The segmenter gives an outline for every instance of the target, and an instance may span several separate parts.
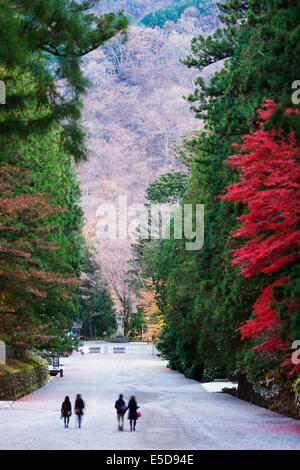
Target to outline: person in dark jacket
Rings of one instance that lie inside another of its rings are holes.
[[[128,407],[127,407],[129,411],[128,416],[129,421],[130,419],[130,431],[132,431],[132,427],[135,432],[136,425],[136,421],[138,417],[137,412],[138,406],[134,396],[131,396],[129,401],[128,403]]]
[[[124,421],[124,416],[127,410],[127,409],[122,393],[121,395],[120,393],[119,398],[115,403],[115,407],[117,411],[118,429],[121,431],[123,431]]]
[[[70,417],[72,414],[72,408],[69,396],[66,396],[64,402],[62,403],[61,412],[64,419],[64,427],[67,428],[69,427],[69,421]]]
[[[81,424],[83,412],[83,410],[85,406],[84,402],[82,399],[80,394],[77,394],[75,403],[75,407],[74,407],[76,415],[77,415],[78,419],[78,424],[79,428],[81,428]]]

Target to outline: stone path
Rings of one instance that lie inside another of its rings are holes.
[[[248,403],[226,394],[208,392],[203,385],[166,368],[166,363],[148,351],[125,354],[74,354],[66,365],[63,378],[57,376],[39,390],[8,407],[0,409],[0,449],[59,449],[154,450],[253,449],[300,449],[300,422],[280,415]],[[124,432],[118,432],[114,403],[119,393],[123,393],[127,400],[131,394],[136,396],[143,417],[138,420],[136,432],[130,432],[127,418]],[[77,428],[74,414],[71,418],[69,429],[64,429],[60,414],[60,407],[65,395],[69,395],[73,404],[76,393],[81,393],[86,405],[82,429]]]

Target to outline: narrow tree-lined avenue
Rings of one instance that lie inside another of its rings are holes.
[[[0,449],[163,449],[300,449],[300,119],[300,0],[39,0],[0,0]],[[136,432],[118,432],[114,402],[122,394],[136,396],[142,412]],[[75,427],[74,398],[80,393],[87,404],[81,430]],[[236,382],[237,387],[229,393],[217,393],[217,382]],[[69,395],[74,409],[70,429],[65,429],[60,413],[63,399],[62,417],[68,420]],[[65,375],[55,377],[59,357],[65,358]],[[93,341],[101,344],[102,351],[88,351]]]
[[[64,377],[56,377],[39,390],[24,398],[13,403],[11,407],[0,409],[0,449],[73,449],[140,450],[138,449],[162,450],[245,449],[300,449],[300,422],[238,399],[227,394],[208,392],[203,385],[194,380],[188,379],[178,372],[167,369],[166,362],[152,354],[152,345],[149,349],[121,354],[88,354],[73,353],[65,369]],[[133,394],[136,398],[143,416],[138,420],[136,432],[130,432],[126,416],[123,434],[118,431],[114,405],[119,393],[123,393],[126,400]],[[82,429],[76,428],[74,412],[74,401],[76,393],[81,393],[86,405]],[[73,414],[70,421],[70,429],[64,429],[63,420],[59,420],[61,403],[67,394],[72,402]]]

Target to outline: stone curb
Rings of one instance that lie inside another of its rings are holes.
[[[0,409],[4,409],[11,408],[13,403],[13,401],[0,401]]]

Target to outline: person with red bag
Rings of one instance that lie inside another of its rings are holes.
[[[128,414],[128,418],[130,421],[130,431],[135,431],[136,427],[136,422],[139,416],[141,416],[141,413],[136,410],[140,407],[138,406],[134,396],[131,396],[129,401],[127,409],[129,410]]]
[[[82,399],[80,394],[77,394],[75,404],[74,410],[75,408],[75,414],[77,415],[78,421],[78,425],[80,429],[81,427],[82,415],[84,414],[83,411],[83,410],[85,406],[84,402]]]

